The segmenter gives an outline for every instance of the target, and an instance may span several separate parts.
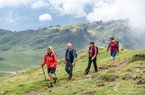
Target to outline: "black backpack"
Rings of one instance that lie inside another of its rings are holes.
[[[77,58],[77,51],[75,49],[71,50],[75,53],[75,58]]]
[[[97,52],[97,56],[99,52],[98,50],[99,50],[97,46],[96,45]]]

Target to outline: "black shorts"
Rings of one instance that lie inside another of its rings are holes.
[[[56,70],[56,68],[49,68],[48,70],[48,74],[54,74]]]

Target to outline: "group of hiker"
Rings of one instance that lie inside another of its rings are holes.
[[[53,50],[52,46],[48,46],[47,52],[44,57],[44,59],[42,63],[42,68],[46,63],[48,70],[47,69],[48,73],[48,74],[50,81],[50,82],[48,86],[49,87],[53,87],[53,83],[55,84],[57,79],[53,75],[53,73],[54,75],[57,67],[57,56],[55,52]],[[77,56],[77,52],[76,51],[73,47],[71,43],[68,43],[67,45],[67,49],[66,49],[64,61],[65,65],[65,70],[68,75],[68,76],[67,80],[71,80],[73,75],[73,67],[74,67]],[[96,73],[97,71],[98,73],[97,61],[98,49],[97,45],[96,47],[94,41],[90,41],[89,46],[90,44],[88,54],[88,64],[86,70],[85,68],[85,72],[84,75],[88,75],[89,73],[90,68],[93,61],[94,68]],[[115,58],[117,54],[118,52],[119,54],[119,42],[117,41],[115,41],[114,37],[111,37],[110,40],[110,42],[106,51],[107,52],[110,48],[111,61],[111,65],[109,66],[113,67],[116,66],[115,63]]]

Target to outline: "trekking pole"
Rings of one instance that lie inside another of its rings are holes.
[[[59,86],[59,82],[58,79],[56,75],[56,73],[54,73],[54,75]]]
[[[47,81],[45,73],[43,66],[42,68],[43,74],[47,85]]]
[[[75,70],[75,62],[73,66],[74,68]]]

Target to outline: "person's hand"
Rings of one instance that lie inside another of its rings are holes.
[[[43,67],[44,65],[45,64],[40,65]]]
[[[94,57],[92,57],[91,60],[94,60]]]
[[[63,59],[64,65],[66,62],[65,58],[64,57]]]
[[[65,65],[67,63],[65,59],[64,62]]]
[[[74,65],[76,63],[74,62],[71,64]]]

